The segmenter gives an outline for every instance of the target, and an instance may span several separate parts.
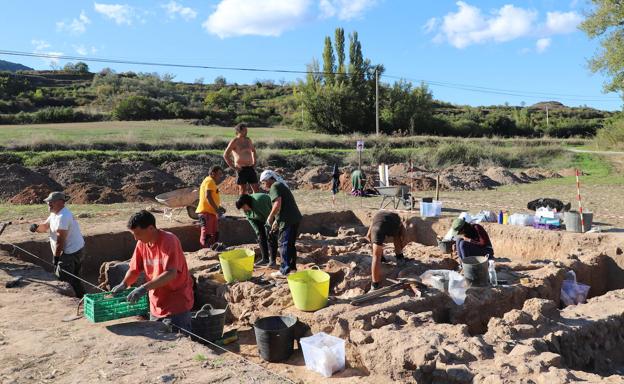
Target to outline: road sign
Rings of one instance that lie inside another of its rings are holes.
[[[364,141],[362,140],[358,140],[356,146],[356,148],[358,152],[362,152],[364,149]]]

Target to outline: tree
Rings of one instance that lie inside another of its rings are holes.
[[[326,35],[323,56],[323,70],[324,74],[325,84],[330,85],[334,85],[334,73],[336,69],[335,66],[335,58],[331,41],[330,37]]]
[[[358,33],[354,31],[349,37],[350,42],[349,55],[350,64],[349,65],[349,76],[351,84],[359,93],[363,91],[364,86],[366,69],[365,66],[362,51],[361,44],[358,39]]]
[[[74,66],[74,71],[81,73],[87,73],[89,72],[89,68],[87,64],[83,62],[77,62]]]
[[[225,77],[223,76],[217,76],[214,80],[214,84],[219,87],[223,87],[227,85],[227,81]]]
[[[597,38],[601,39],[601,50],[589,61],[590,69],[594,72],[602,72],[610,79],[603,85],[606,92],[618,92],[624,90],[624,6],[620,0],[592,0],[594,7],[580,27],[590,38]]]
[[[338,62],[337,63],[337,71],[338,75],[336,77],[336,82],[340,82],[344,81],[345,75],[345,48],[344,44],[345,40],[344,33],[344,29],[340,28],[336,28],[335,33],[335,48]]]

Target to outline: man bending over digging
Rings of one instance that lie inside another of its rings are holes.
[[[397,213],[386,211],[379,211],[374,216],[366,237],[372,244],[372,254],[371,277],[372,282],[370,292],[380,288],[382,284],[383,278],[381,268],[382,261],[386,262],[383,253],[384,243],[387,237],[391,237],[394,245],[395,257],[398,265],[405,265],[405,258],[403,254],[403,248],[410,242],[415,241],[416,231],[416,226],[412,223],[405,223]]]

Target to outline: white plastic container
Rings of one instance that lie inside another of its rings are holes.
[[[434,199],[434,201],[430,203],[420,202],[420,211],[421,217],[437,217],[441,216],[442,205],[442,201],[435,201]]]
[[[326,377],[331,377],[333,373],[341,370],[345,368],[345,341],[337,337],[329,335],[323,332],[321,332],[309,337],[301,338],[300,340],[305,362],[307,368],[318,373]]]
[[[532,226],[534,222],[534,217],[533,215],[525,214],[521,214],[517,213],[519,214],[512,214],[509,219],[509,224],[513,225],[522,226]]]

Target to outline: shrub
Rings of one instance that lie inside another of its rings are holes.
[[[119,101],[113,109],[112,114],[114,119],[121,120],[147,120],[160,118],[162,114],[162,110],[158,102],[148,97],[136,95],[131,95]]]

